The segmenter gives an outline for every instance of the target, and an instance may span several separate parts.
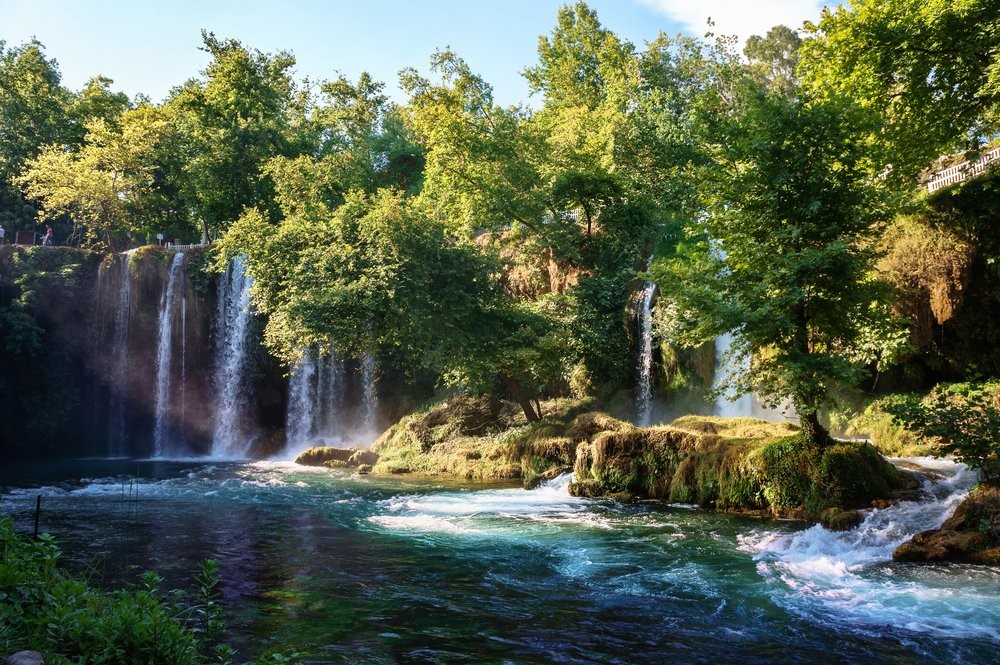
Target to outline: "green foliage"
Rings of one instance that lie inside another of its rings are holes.
[[[55,60],[46,58],[43,45],[35,40],[16,47],[6,49],[4,41],[0,41],[0,146],[0,222],[6,229],[29,227],[35,212],[14,185],[14,179],[27,161],[35,157],[44,145],[61,144],[68,138],[67,108],[71,95],[61,84],[61,78]]]
[[[780,511],[801,507],[814,519],[827,508],[836,507],[856,508],[865,507],[875,498],[888,498],[893,490],[902,486],[898,472],[870,444],[855,442],[839,442],[818,451],[800,434],[768,442],[754,453],[755,458],[751,464],[762,479],[764,496],[773,510]]]
[[[908,394],[897,394],[880,398],[867,405],[861,412],[850,419],[849,426],[851,432],[869,437],[875,448],[884,455],[904,457],[930,455],[934,453],[935,447],[927,441],[922,441],[919,436],[902,425],[890,412],[892,405],[903,402],[919,401],[919,396]]]
[[[91,301],[88,295],[96,277],[99,255],[65,248],[24,248],[7,246],[0,255],[0,397],[0,440],[5,450],[13,452],[15,446],[31,446],[40,451],[53,444],[60,435],[66,434],[71,415],[82,399],[79,359],[84,356],[86,339],[68,332],[66,322],[85,320]]]
[[[753,35],[747,39],[744,49],[744,53],[750,63],[749,70],[752,77],[759,82],[781,94],[791,96],[798,92],[799,82],[796,73],[800,58],[801,39],[795,31],[785,25],[779,25],[770,29],[764,37]]]
[[[218,563],[204,563],[197,579],[202,592],[201,599],[182,605],[178,594],[165,595],[159,590],[160,578],[154,573],[145,574],[140,585],[130,590],[102,593],[67,575],[57,566],[61,551],[48,535],[35,543],[17,534],[10,520],[0,518],[0,549],[3,553],[0,565],[0,622],[7,629],[0,634],[0,652],[11,653],[26,649],[39,650],[55,662],[123,663],[150,662],[181,665],[212,662],[210,649],[211,641],[221,627],[214,588],[218,581]]]
[[[858,355],[866,335],[886,328],[881,288],[868,277],[874,251],[871,242],[882,207],[873,163],[862,138],[867,118],[846,100],[811,99],[805,93],[792,98],[763,90],[749,80],[741,81],[733,110],[708,120],[713,163],[706,173],[705,196],[706,214],[685,229],[672,254],[657,263],[653,270],[667,303],[678,311],[666,336],[693,347],[726,332],[733,332],[737,354],[754,357],[748,372],[734,378],[738,393],[755,392],[773,405],[790,396],[808,432],[820,443],[826,436],[814,418],[833,386],[857,382],[863,363],[878,359]]]
[[[266,162],[276,156],[293,156],[311,147],[310,135],[290,72],[296,61],[286,51],[271,55],[245,47],[237,40],[220,40],[212,33],[202,32],[204,48],[212,57],[201,81],[193,80],[176,89],[167,103],[179,132],[178,147],[185,159],[173,166],[178,170],[171,174],[178,186],[180,198],[201,222],[203,233],[210,238],[216,237],[248,209],[257,207],[269,216],[275,213],[272,181],[262,176]]]
[[[147,105],[123,114],[117,127],[102,119],[92,120],[88,126],[83,144],[77,152],[68,152],[60,145],[46,146],[37,157],[26,163],[24,173],[14,181],[24,187],[25,195],[41,203],[41,219],[52,221],[65,217],[73,219],[73,232],[68,242],[86,247],[101,247],[114,252],[119,246],[115,236],[143,229],[143,220],[137,215],[148,192],[155,168],[151,156],[167,130],[166,121],[158,110]]]
[[[956,148],[977,146],[993,137],[1000,126],[1000,69],[996,64],[996,51],[1000,38],[1000,14],[994,0],[861,0],[832,10],[825,9],[818,24],[806,26],[812,35],[803,47],[802,68],[807,85],[819,94],[847,94],[882,118],[882,127],[872,133],[873,140],[882,142],[892,155],[885,160],[901,178],[912,178],[942,153]]]
[[[1000,384],[994,382],[974,383],[940,384],[920,402],[914,399],[900,400],[886,406],[886,410],[911,430],[924,437],[938,439],[941,453],[955,455],[957,459],[981,471],[983,483],[1000,484]]]

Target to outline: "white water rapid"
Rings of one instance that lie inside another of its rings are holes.
[[[914,460],[933,478],[924,481],[925,500],[901,502],[888,508],[871,510],[858,528],[843,532],[831,532],[819,525],[788,535],[764,529],[740,538],[741,549],[752,554],[774,600],[799,616],[877,632],[884,625],[895,625],[910,631],[961,637],[984,637],[1000,641],[1000,625],[995,621],[997,596],[987,593],[970,595],[977,576],[995,587],[996,576],[986,568],[937,566],[903,566],[890,564],[893,550],[918,532],[941,526],[975,483],[976,474],[963,465],[949,460],[918,458]],[[913,610],[918,606],[924,609],[917,615]]]
[[[173,331],[174,305],[178,291],[183,288],[183,275],[184,253],[177,251],[172,260],[167,285],[162,295],[159,316],[159,329],[157,349],[157,369],[155,393],[154,432],[154,457],[161,457],[171,454],[177,443],[171,440],[168,434],[170,413],[172,351]]]
[[[250,309],[250,288],[253,280],[245,273],[245,262],[238,256],[229,265],[220,282],[217,314],[215,323],[216,351],[214,382],[217,398],[211,452],[213,456],[223,458],[246,458],[255,433],[247,423],[247,414],[249,408],[247,371],[252,313]]]

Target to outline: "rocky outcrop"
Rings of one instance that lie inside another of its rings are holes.
[[[944,522],[940,528],[917,533],[911,540],[898,546],[893,553],[893,560],[909,562],[941,562],[950,561],[999,565],[1000,561],[1000,487],[981,485],[975,488],[949,519]]]
[[[742,419],[686,417],[674,422],[672,426],[599,432],[576,448],[575,480],[569,491],[578,496],[666,500],[725,511],[762,513],[774,516],[824,520],[833,529],[848,529],[860,523],[861,514],[852,509],[868,507],[876,500],[888,500],[914,481],[895,469],[868,444],[860,442],[840,442],[820,450],[808,445],[789,425]]]

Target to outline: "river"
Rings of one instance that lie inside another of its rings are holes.
[[[1000,644],[1000,571],[982,566],[896,564],[889,559],[893,547],[916,531],[939,525],[974,481],[965,467],[943,460],[917,459],[936,479],[925,482],[926,499],[871,512],[858,530],[834,534],[818,526],[719,515],[683,506],[581,499],[568,496],[568,476],[531,491],[509,486],[454,484],[435,480],[380,478],[274,462],[119,460],[72,460],[41,465],[7,464],[0,472],[0,506],[24,532],[31,529],[36,496],[42,496],[41,526],[61,543],[67,565],[110,587],[136,582],[141,571],[157,570],[170,586],[187,586],[201,559],[219,559],[230,638],[244,660],[256,648],[298,652],[310,663],[719,663],[724,662],[993,663]]]

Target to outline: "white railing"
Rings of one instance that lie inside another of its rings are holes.
[[[929,193],[950,185],[972,178],[983,172],[993,163],[1000,160],[1000,145],[980,155],[978,159],[971,162],[965,162],[945,169],[937,173],[927,182],[926,186]]]
[[[166,242],[164,246],[168,249],[176,251],[186,251],[190,250],[194,248],[205,247],[210,247],[213,243],[180,244],[175,244],[170,242]]]

